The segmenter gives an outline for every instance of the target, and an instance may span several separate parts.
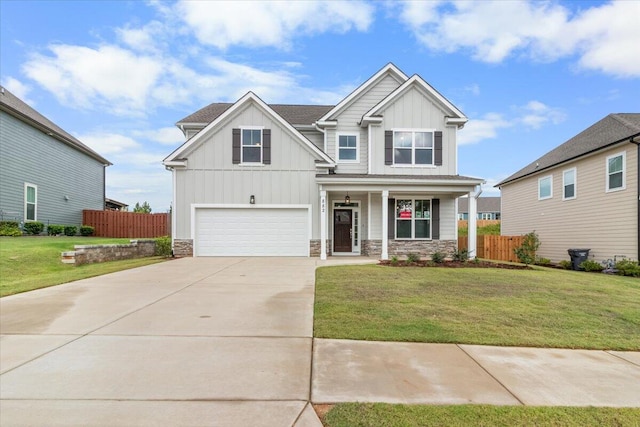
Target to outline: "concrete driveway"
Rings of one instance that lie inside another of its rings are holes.
[[[316,258],[186,258],[8,297],[0,299],[0,399],[0,425],[185,425],[320,426],[319,421],[310,405],[314,280]]]

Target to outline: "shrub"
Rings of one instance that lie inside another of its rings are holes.
[[[34,222],[26,222],[23,226],[24,230],[29,234],[33,235],[37,235],[41,233],[44,229],[44,225],[42,222],[36,221],[32,221]]]
[[[51,236],[53,236],[60,235],[64,233],[64,225],[54,224],[50,224],[47,228],[47,234]]]
[[[410,263],[416,263],[420,261],[420,257],[419,254],[413,253],[409,253],[407,256],[407,262]]]
[[[468,249],[455,249],[452,254],[452,258],[454,261],[463,262],[467,262],[468,260]]]
[[[0,221],[0,236],[4,236],[17,237],[23,235],[19,227],[19,223],[16,221]]]
[[[399,261],[398,257],[394,255],[394,256],[391,257],[390,262],[391,264],[395,266],[398,265]]]
[[[600,272],[605,269],[604,268],[601,264],[595,261],[591,260],[587,260],[581,263],[580,263],[579,267],[583,269],[588,272]]]
[[[572,262],[568,260],[561,260],[558,265],[563,268],[567,270],[573,269],[572,268]]]
[[[520,261],[521,262],[527,265],[535,263],[536,258],[536,253],[540,245],[540,242],[537,234],[534,231],[525,235],[524,240],[521,246],[513,250]]]
[[[75,236],[77,233],[77,227],[75,226],[65,226],[64,228],[64,232],[65,236]]]
[[[615,263],[615,269],[618,270],[618,274],[626,276],[636,277],[640,277],[640,267],[639,263],[628,259],[624,259]]]
[[[538,257],[535,262],[536,265],[544,266],[548,266],[551,265],[551,260],[547,258],[539,257]]]
[[[436,263],[439,264],[444,262],[445,258],[445,254],[441,252],[437,251],[431,255],[431,260]]]
[[[170,257],[172,255],[171,244],[171,238],[168,236],[164,236],[155,239],[155,255],[158,256]]]
[[[80,234],[83,236],[90,236],[94,234],[95,230],[95,228],[91,226],[83,225],[80,228]]]

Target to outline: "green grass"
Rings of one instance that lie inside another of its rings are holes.
[[[357,266],[324,267],[317,270],[314,330],[315,337],[367,340],[474,344],[489,345],[598,349],[640,350],[640,280],[634,278],[542,268],[519,270],[469,268],[400,268],[369,265]]]
[[[0,237],[0,297],[68,282],[150,264],[162,261],[162,258],[157,257],[118,261],[78,266],[61,263],[61,252],[73,250],[74,245],[89,244],[129,243],[129,239],[116,239],[85,237],[55,237],[43,236],[41,237]]]
[[[550,407],[463,405],[441,406],[345,403],[337,405],[328,412],[324,420],[324,425],[330,427],[371,427],[384,426],[388,427],[435,426],[466,426],[470,427],[489,426],[532,426],[540,427],[573,426],[577,427],[590,426],[609,426],[632,427],[640,426],[640,408]]]
[[[496,223],[498,224],[493,224],[481,227],[477,227],[477,235],[501,235],[501,223]],[[460,227],[458,231],[458,235],[462,237],[468,236],[468,227]]]

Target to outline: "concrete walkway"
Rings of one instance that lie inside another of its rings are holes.
[[[518,349],[474,346],[319,340],[312,339],[315,266],[362,262],[362,258],[334,258],[326,262],[311,258],[185,258],[0,299],[0,425],[184,425],[321,426],[309,402],[376,401],[418,403],[488,403],[495,404],[640,406],[640,353]]]

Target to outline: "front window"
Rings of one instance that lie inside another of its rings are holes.
[[[625,181],[624,177],[625,169],[625,157],[624,152],[607,158],[607,191],[621,190],[625,188]]]
[[[241,152],[242,154],[241,163],[262,163],[262,129],[242,129]]]
[[[575,168],[568,170],[563,172],[563,199],[565,200],[574,199],[576,196],[576,170]]]
[[[338,160],[342,162],[358,162],[358,156],[357,135],[338,135]]]
[[[547,199],[552,197],[552,176],[547,176],[539,179],[538,184],[538,196],[539,200]]]
[[[24,214],[25,221],[37,221],[37,186],[30,184],[25,184],[25,216]]]
[[[433,131],[394,131],[393,135],[394,153],[394,164],[399,165],[433,165]]]
[[[409,199],[400,199],[396,201],[396,239],[427,239],[431,238],[431,220],[430,216],[431,208],[431,200]]]

